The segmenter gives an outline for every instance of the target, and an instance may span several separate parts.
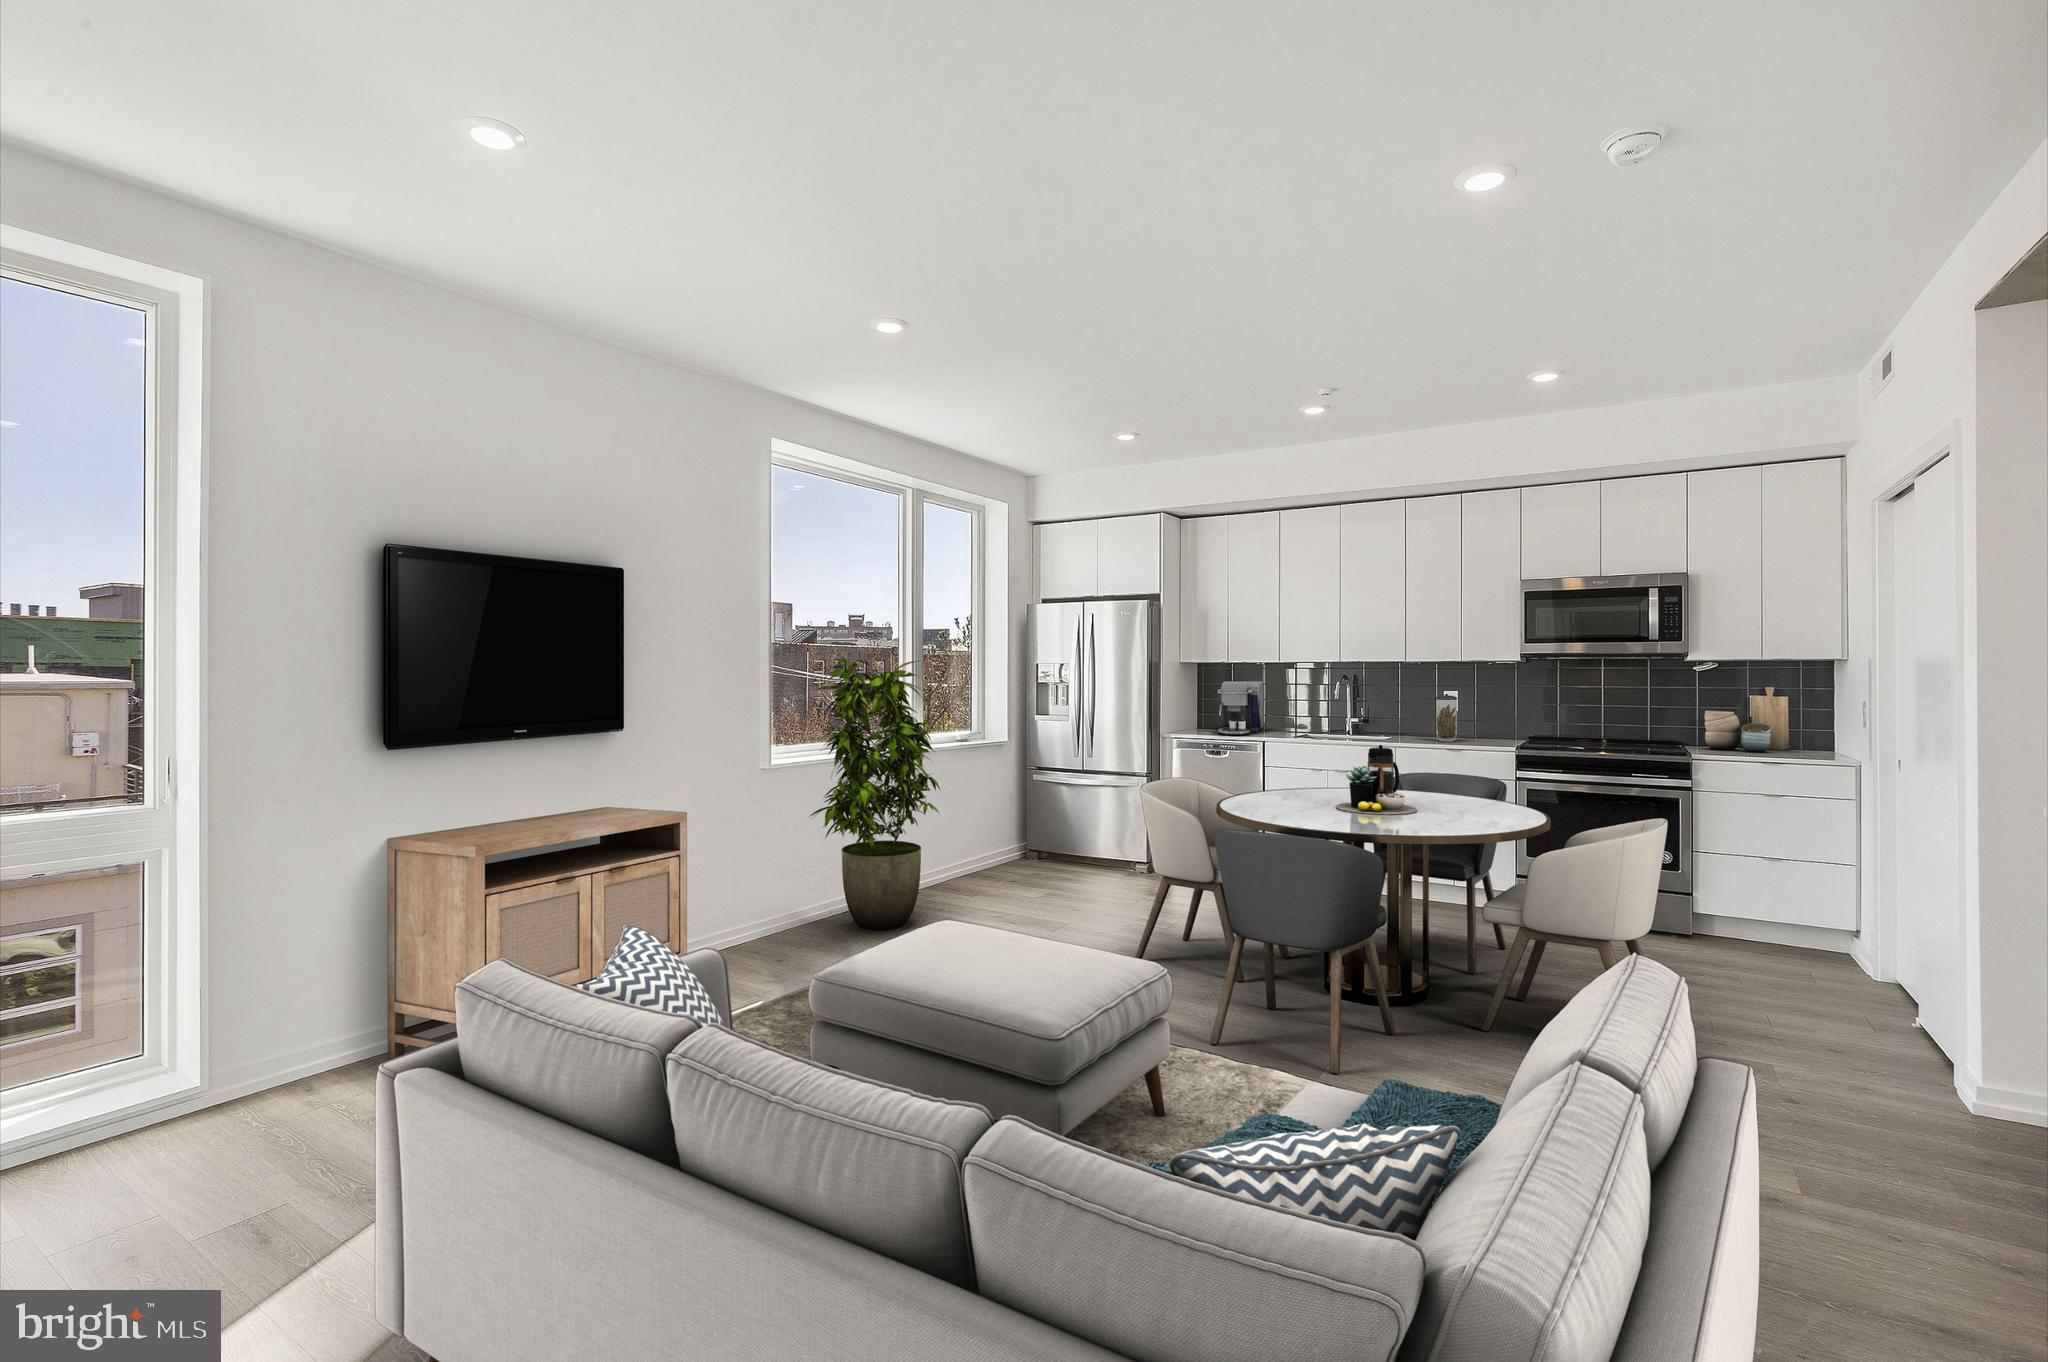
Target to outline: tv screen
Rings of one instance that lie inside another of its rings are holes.
[[[623,571],[617,568],[392,545],[385,545],[384,741],[391,748],[619,730],[623,727]]]

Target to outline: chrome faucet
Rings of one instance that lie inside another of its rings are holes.
[[[1356,695],[1356,680],[1348,673],[1341,676],[1338,683],[1340,699],[1344,720],[1344,731],[1347,735],[1356,733],[1359,716]]]

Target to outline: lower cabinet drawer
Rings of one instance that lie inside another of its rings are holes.
[[[1323,788],[1327,786],[1331,774],[1319,769],[1303,769],[1269,766],[1264,771],[1264,788],[1271,790],[1302,788]]]
[[[1854,866],[1700,852],[1694,855],[1694,907],[1697,912],[1708,915],[1854,931],[1858,925],[1857,878]]]
[[[1857,859],[1857,802],[1848,800],[1696,791],[1694,797],[1695,821],[1694,843],[1696,851],[1794,861],[1824,862],[1853,867]]]
[[[1515,759],[1512,750],[1445,747],[1396,746],[1393,750],[1395,760],[1405,774],[1465,774],[1501,780],[1512,788],[1515,777]]]

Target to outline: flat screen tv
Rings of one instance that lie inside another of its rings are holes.
[[[619,568],[394,545],[384,548],[384,742],[393,748],[621,730],[623,726],[623,572]]]

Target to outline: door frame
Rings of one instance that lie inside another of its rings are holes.
[[[1896,982],[1898,950],[1897,852],[1890,832],[1897,823],[1897,765],[1891,676],[1895,641],[1891,624],[1896,592],[1888,566],[1891,538],[1887,507],[1941,460],[1960,458],[1961,424],[1953,420],[1920,447],[1874,490],[1870,499],[1873,626],[1869,694],[1874,723],[1871,729],[1872,766],[1865,787],[1873,812],[1865,860],[1874,890],[1868,965],[1875,978]],[[1954,529],[1958,666],[1961,673],[1963,637],[1962,606],[1965,496],[1958,476]],[[1955,717],[1959,775],[1966,780],[1969,767],[1961,743],[1964,695],[1957,693]],[[1959,781],[1954,808],[1960,857],[1969,853],[1962,845],[1964,792]],[[1968,1000],[1970,913],[1965,903],[1964,980]]]

